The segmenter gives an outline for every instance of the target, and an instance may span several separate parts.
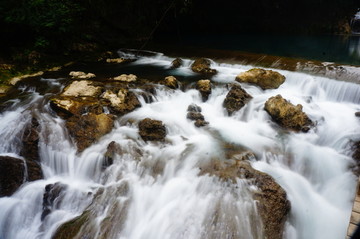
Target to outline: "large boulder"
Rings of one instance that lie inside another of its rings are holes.
[[[0,156],[0,197],[9,196],[11,196],[22,184],[25,180],[25,169],[24,160],[22,159],[6,156]]]
[[[285,80],[285,76],[284,76],[277,72],[270,70],[266,70],[258,68],[255,68],[242,73],[241,73],[236,77],[236,81],[243,83],[248,83],[257,85],[263,89],[263,90],[268,89],[275,89],[279,87]]]
[[[211,84],[210,80],[206,79],[204,80],[199,80],[196,85],[196,88],[200,93],[204,102],[208,100],[208,98],[211,93]]]
[[[96,85],[96,83],[91,81],[86,80],[82,80],[80,81],[75,81],[71,82],[68,86],[64,88],[63,93],[62,91],[61,96],[81,97],[97,97],[101,94],[102,90],[102,87]]]
[[[121,89],[116,92],[109,90],[105,91],[100,97],[110,102],[110,108],[112,113],[118,114],[122,115],[131,111],[141,106],[140,102],[134,93],[126,89]]]
[[[275,122],[276,122],[283,127],[289,129],[296,131],[300,131],[307,132],[313,124],[313,123],[309,118],[302,110],[302,105],[299,104],[295,106],[285,99],[280,95],[277,95],[268,99],[265,104],[265,109]]]
[[[61,116],[64,118],[66,118],[73,115],[80,115],[84,113],[90,109],[94,109],[96,107],[101,107],[100,104],[101,103],[97,98],[91,97],[66,97],[60,96],[56,98],[51,98],[50,103],[51,108]]]
[[[201,168],[201,174],[208,174],[217,176],[222,180],[229,181],[235,183],[237,178],[248,179],[249,184],[256,186],[257,190],[253,194],[253,198],[258,201],[258,209],[264,225],[264,234],[266,239],[281,239],[283,234],[286,219],[290,210],[290,202],[288,201],[286,193],[280,185],[270,176],[253,168],[247,160],[213,160],[207,167]],[[243,158],[247,158],[246,154]]]
[[[209,75],[213,75],[217,73],[218,72],[214,69],[211,69],[210,66],[211,66],[211,62],[209,59],[203,58],[198,58],[200,59],[196,59],[191,66],[192,71],[198,73]]]
[[[236,111],[240,110],[251,98],[252,100],[252,96],[247,93],[240,85],[234,84],[231,88],[226,97],[223,103],[223,105],[227,111],[229,115],[231,115]]]
[[[114,116],[110,115],[102,113],[103,114],[96,114],[91,113],[84,115],[75,115],[69,118],[66,123],[66,126],[70,134],[74,139],[78,148],[78,151],[81,152],[99,139],[104,135],[108,133],[112,130],[114,123]]]
[[[145,119],[139,122],[139,134],[144,141],[162,141],[165,139],[166,133],[166,129],[165,125],[163,125],[162,121],[157,120],[153,120],[149,118],[145,118]]]

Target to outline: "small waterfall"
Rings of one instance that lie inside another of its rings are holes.
[[[255,153],[251,163],[254,168],[270,175],[283,187],[291,204],[290,215],[286,223],[284,238],[289,239],[327,238],[334,239],[345,237],[357,179],[350,170],[352,163],[350,143],[360,139],[359,119],[353,114],[360,110],[360,85],[295,72],[279,71],[286,76],[286,82],[277,89],[264,91],[252,85],[241,85],[254,98],[243,108],[229,117],[222,105],[228,90],[226,83],[233,83],[236,75],[251,68],[242,65],[218,64],[214,62],[214,68],[220,73],[213,78],[213,90],[208,100],[203,102],[198,91],[193,88],[170,90],[160,85],[154,85],[153,102],[144,101],[141,88],[134,91],[142,103],[141,107],[117,119],[111,132],[80,153],[65,127],[65,121],[57,116],[49,107],[49,93],[42,95],[34,88],[27,98],[16,101],[0,115],[0,155],[19,156],[22,145],[21,138],[25,127],[34,116],[40,124],[39,151],[44,179],[25,183],[10,197],[0,197],[0,239],[20,239],[27,238],[46,239],[51,238],[60,226],[68,226],[68,232],[76,238],[86,234],[90,238],[132,239],[201,238],[238,238],[257,239],[264,238],[264,225],[259,214],[258,202],[253,199],[253,193],[259,189],[246,179],[238,179],[234,182],[224,182],[217,177],[201,173],[201,169],[213,160],[227,160],[224,145],[232,145]],[[285,132],[275,125],[263,108],[267,98],[280,94],[294,104],[303,104],[303,109],[317,125],[307,133]],[[166,125],[167,134],[165,143],[144,142],[138,134],[138,122],[145,118],[160,120]],[[162,71],[168,70],[172,59],[161,54],[149,54],[130,64],[135,69],[140,69],[145,64],[156,66]],[[190,104],[197,104],[209,125],[199,129],[186,117],[187,109]],[[185,66],[170,71],[175,75],[186,78],[195,75],[188,68],[192,61],[185,59]],[[112,156],[113,163],[105,167],[107,149],[113,141],[122,151]],[[53,79],[41,79],[56,88],[53,92],[58,92],[63,86]],[[57,193],[56,200],[45,202],[45,193]],[[75,232],[71,230],[76,218],[83,222]]]

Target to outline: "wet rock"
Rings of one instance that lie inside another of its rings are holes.
[[[191,104],[193,105],[189,105],[188,108],[187,118],[193,121],[194,121],[194,125],[197,127],[202,127],[207,125],[210,124],[206,121],[205,120],[204,116],[201,113],[201,108],[195,104]]]
[[[44,220],[46,216],[50,214],[54,209],[58,209],[60,204],[61,204],[67,185],[62,184],[58,182],[54,184],[50,184],[46,185],[45,190],[43,197],[43,211],[41,215],[41,220]]]
[[[356,117],[360,117],[360,112],[356,112],[355,115]]]
[[[0,96],[3,95],[7,94],[11,89],[12,87],[8,85],[0,85]]]
[[[83,97],[79,98],[73,97],[57,97],[59,98],[54,98],[50,100],[50,105],[53,110],[59,115],[64,118],[66,118],[73,115],[79,115],[87,112],[87,109],[93,109],[100,106],[99,102],[100,103],[98,99],[93,97]]]
[[[196,85],[196,89],[199,90],[200,93],[204,102],[208,100],[208,98],[211,93],[211,85],[210,80],[206,79],[204,80],[199,80]]]
[[[33,77],[37,77],[42,75],[45,73],[42,71],[37,72],[32,74],[27,74],[11,78],[9,81],[9,84],[12,85],[16,85],[18,82],[23,80],[24,79]]]
[[[26,159],[27,173],[27,180],[29,181],[33,181],[38,180],[43,178],[42,169],[41,170],[39,151],[38,147],[39,139],[40,126],[36,118],[32,118],[31,122],[26,128],[22,137],[22,141],[23,145],[20,154],[22,156]]]
[[[257,85],[263,89],[263,90],[268,89],[275,89],[279,87],[285,80],[285,76],[284,76],[277,72],[270,70],[266,70],[258,68],[255,68],[242,73],[241,73],[236,77],[236,81],[243,83],[248,83]]]
[[[0,197],[9,196],[11,196],[22,184],[25,180],[25,169],[24,160],[17,158],[6,156],[0,156]]]
[[[114,123],[114,118],[112,115],[104,114],[97,114],[90,113],[86,115],[75,115],[69,118],[66,123],[66,126],[70,134],[74,139],[77,145],[79,153],[81,152],[99,139],[104,135],[108,133],[112,130]]]
[[[89,222],[90,218],[90,211],[84,211],[80,216],[76,217],[69,221],[63,224],[57,229],[55,233],[52,237],[52,239],[60,239],[77,238],[76,236],[81,232],[81,228]]]
[[[217,73],[218,72],[214,69],[211,69],[210,66],[211,66],[211,62],[209,59],[203,58],[198,58],[200,59],[196,59],[191,66],[192,71],[198,73],[209,75],[213,75]]]
[[[102,86],[96,86],[95,82],[84,80],[80,80],[82,81],[75,81],[71,82],[68,86],[64,88],[63,93],[62,91],[61,96],[81,97],[97,97],[101,94],[102,90]]]
[[[201,107],[195,104],[192,104],[188,106],[187,111],[190,112],[201,112],[202,111]]]
[[[162,121],[157,120],[153,120],[149,118],[145,118],[145,119],[139,122],[139,133],[141,137],[144,141],[162,141],[165,139],[166,133],[166,129],[165,125],[162,124]]]
[[[175,89],[179,87],[179,84],[177,80],[174,76],[166,76],[164,80],[160,82],[162,84],[172,89]]]
[[[133,59],[119,58],[107,58],[106,61],[108,63],[116,63],[118,64],[123,63],[135,61]]]
[[[122,146],[114,141],[110,142],[107,148],[107,151],[104,156],[103,169],[104,169],[112,165],[114,161],[114,158],[117,154],[117,156],[121,156],[125,154],[127,154],[131,155],[131,158],[135,160],[140,160],[140,159],[143,154],[143,153],[139,147],[137,146],[135,142],[127,144]]]
[[[177,58],[173,60],[171,64],[172,68],[179,68],[181,65],[182,67],[183,61],[181,58]]]
[[[295,106],[289,102],[280,95],[278,95],[268,99],[268,100],[265,104],[265,109],[269,114],[273,120],[283,127],[289,129],[296,131],[300,131],[307,132],[313,124],[309,118],[302,110],[302,105],[299,104]]]
[[[112,78],[117,81],[126,82],[135,82],[137,80],[137,76],[133,74],[122,74],[122,75]]]
[[[194,121],[199,120],[204,120],[204,116],[199,112],[195,112],[191,111],[187,113],[187,118]]]
[[[247,93],[241,86],[234,84],[231,88],[226,97],[223,103],[223,105],[226,109],[229,115],[231,115],[236,111],[240,110],[251,98],[252,100],[252,96]]]
[[[112,112],[113,113],[122,115],[132,111],[137,108],[141,106],[140,101],[139,101],[134,93],[129,91],[126,89],[121,89],[116,93],[110,90],[108,90],[100,97],[107,100],[110,102],[110,108]]]
[[[254,200],[258,200],[258,210],[263,221],[265,238],[270,239],[281,239],[284,231],[284,225],[291,207],[287,197],[286,193],[278,183],[270,176],[251,167],[250,163],[245,160],[213,160],[209,166],[201,169],[201,174],[217,175],[220,179],[236,183],[236,178],[248,179],[250,184],[252,184],[256,186],[258,190],[253,193]]]
[[[92,73],[87,73],[79,71],[72,71],[69,73],[69,77],[70,76],[74,79],[88,79],[96,77],[96,75]]]

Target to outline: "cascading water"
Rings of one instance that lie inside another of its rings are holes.
[[[257,87],[245,84],[241,86],[254,97],[246,106],[229,117],[222,105],[228,90],[225,83],[232,83],[238,73],[250,69],[247,65],[214,64],[219,73],[213,79],[215,85],[208,100],[204,103],[196,89],[170,90],[163,86],[156,85],[152,103],[142,98],[142,90],[134,90],[141,102],[141,107],[117,119],[113,130],[81,153],[77,153],[76,147],[66,129],[64,120],[57,116],[49,107],[50,93],[41,94],[33,90],[24,91],[21,100],[12,100],[0,116],[0,155],[9,155],[19,157],[24,126],[35,116],[41,126],[39,149],[44,179],[25,183],[10,197],[0,197],[0,239],[51,238],[59,226],[73,218],[90,221],[85,225],[79,224],[79,235],[86,235],[90,238],[152,239],[179,238],[264,238],[264,226],[258,212],[257,204],[251,193],[257,190],[255,186],[249,187],[247,179],[237,179],[235,183],[224,182],[207,174],[199,176],[200,167],[212,159],[222,159],[225,155],[223,145],[229,144],[241,146],[253,152],[257,159],[251,159],[253,167],[270,175],[284,188],[291,203],[290,215],[286,223],[284,238],[292,239],[329,238],[337,239],[345,237],[355,191],[356,178],[350,169],[353,165],[351,143],[360,140],[359,119],[353,114],[360,110],[359,84],[342,82],[295,72],[280,71],[286,78],[286,82],[277,89],[264,91]],[[307,133],[287,132],[276,126],[264,109],[264,104],[269,97],[280,94],[294,104],[302,104],[303,109],[317,125]],[[166,126],[167,134],[165,143],[145,142],[139,136],[137,123],[144,118],[160,119]],[[159,54],[151,57],[142,57],[130,65],[134,69],[140,69],[140,78],[142,66],[150,64],[184,78],[195,75],[189,70],[190,60],[185,60],[185,66],[169,71],[171,59]],[[50,184],[57,185],[63,189],[54,202],[48,215],[43,215],[43,198],[45,187]],[[190,104],[199,105],[209,126],[198,128],[186,117],[187,109]],[[114,156],[112,165],[104,169],[105,156],[108,146],[113,140],[120,146],[122,153]],[[54,94],[62,89],[59,79],[41,79],[51,85]]]

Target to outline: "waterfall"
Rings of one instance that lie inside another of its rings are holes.
[[[224,145],[235,145],[255,153],[250,164],[256,169],[271,175],[286,192],[291,205],[291,211],[285,226],[284,239],[332,238],[336,239],[345,237],[357,180],[351,170],[353,165],[351,143],[360,140],[360,120],[354,113],[360,111],[360,85],[296,72],[278,71],[286,77],[286,82],[278,88],[264,91],[254,85],[242,84],[243,88],[253,97],[245,107],[231,116],[228,115],[222,104],[228,91],[226,84],[235,82],[235,76],[252,67],[235,64],[219,64],[213,61],[213,66],[219,73],[212,78],[214,89],[205,103],[196,89],[191,88],[170,90],[156,83],[152,103],[144,100],[141,88],[134,91],[141,103],[141,107],[116,119],[114,129],[85,150],[79,153],[65,126],[65,120],[56,115],[49,106],[50,95],[62,91],[61,79],[40,79],[48,83],[52,93],[39,92],[36,87],[24,91],[19,99],[6,102],[8,106],[0,115],[0,155],[19,157],[22,145],[21,138],[25,127],[34,116],[40,124],[39,153],[44,179],[25,183],[11,196],[0,198],[0,239],[20,239],[27,238],[46,239],[51,238],[60,226],[75,218],[84,218],[90,222],[80,229],[92,238],[149,239],[236,238],[257,239],[264,238],[264,225],[260,217],[257,204],[252,195],[258,189],[246,179],[237,179],[233,183],[222,181],[218,177],[200,173],[200,169],[214,159],[223,160],[226,156]],[[301,104],[303,109],[316,125],[307,133],[286,132],[275,125],[264,109],[264,104],[269,97],[280,94],[293,104]],[[186,78],[196,77],[189,69],[192,60],[186,58],[182,67],[173,70],[169,66],[173,59],[162,54],[154,53],[142,57],[129,65],[143,78],[141,69],[145,64],[179,77]],[[167,135],[164,143],[144,142],[138,134],[138,122],[145,118],[161,120],[166,127]],[[190,104],[198,104],[209,126],[198,128],[185,117]],[[43,196],[49,184],[61,187],[60,193],[51,206],[49,214],[44,216]],[[123,153],[114,155],[112,165],[104,167],[107,159],[105,155],[111,142],[116,142]]]

